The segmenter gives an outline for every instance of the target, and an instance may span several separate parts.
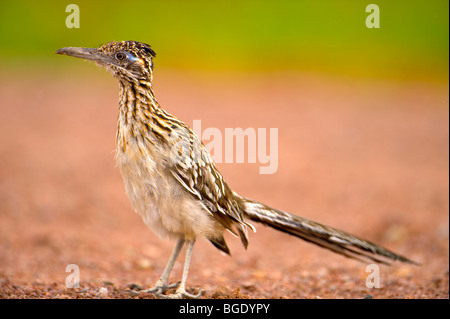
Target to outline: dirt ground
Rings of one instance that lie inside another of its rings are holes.
[[[445,85],[354,80],[306,74],[222,75],[182,73],[169,70],[156,70],[155,89],[161,105],[191,126],[196,118],[206,128],[278,128],[278,169],[275,174],[261,175],[258,168],[264,164],[217,164],[230,186],[240,193],[270,205],[347,231],[383,245],[423,264],[419,266],[397,264],[379,267],[380,288],[367,288],[367,264],[345,258],[295,238],[257,224],[257,232],[250,234],[250,246],[246,251],[236,238],[226,235],[233,257],[223,255],[205,240],[199,239],[195,247],[187,284],[191,293],[202,289],[204,298],[449,298],[449,150],[448,89]],[[0,80],[0,298],[138,298],[129,291],[153,286],[164,268],[174,243],[157,238],[133,211],[126,197],[120,173],[114,162],[115,133],[118,94],[117,83],[111,76],[90,65],[80,63],[80,69],[74,72],[40,76],[3,74]],[[66,267],[72,264],[79,266],[80,288],[66,288]],[[181,280],[183,254],[174,267],[171,281]],[[155,298],[150,293],[140,298]]]

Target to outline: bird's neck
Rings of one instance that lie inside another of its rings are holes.
[[[160,107],[159,106],[154,94],[153,88],[151,82],[147,81],[132,81],[134,82],[126,81],[119,81],[119,116],[124,117],[124,120],[131,119],[136,117],[138,112],[146,110],[151,112]]]
[[[168,113],[159,106],[154,94],[151,82],[132,82],[119,80],[120,88],[119,106],[118,127],[116,139],[118,150],[126,151],[125,150],[130,139],[140,140],[145,139],[153,144],[157,141],[166,140],[171,133],[171,124],[180,124],[180,121]]]

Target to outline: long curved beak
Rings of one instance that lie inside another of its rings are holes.
[[[67,47],[59,49],[54,53],[58,54],[72,56],[74,57],[81,58],[94,61],[99,63],[103,63],[107,61],[106,60],[104,56],[95,48],[72,47],[71,47]]]

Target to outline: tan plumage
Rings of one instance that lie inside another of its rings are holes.
[[[187,249],[183,278],[175,294],[168,297],[198,297],[185,292],[185,285],[193,246],[197,237],[205,237],[219,249],[229,254],[230,252],[223,235],[226,230],[239,237],[246,248],[248,244],[247,229],[254,229],[249,220],[262,223],[348,257],[360,258],[365,257],[375,261],[387,263],[388,259],[411,263],[409,259],[394,253],[382,247],[339,230],[284,212],[272,208],[234,193],[226,183],[211,159],[210,155],[196,134],[185,124],[162,109],[155,98],[152,86],[153,58],[155,54],[148,44],[132,41],[110,42],[96,49],[68,47],[58,50],[57,53],[78,57],[94,61],[112,73],[119,80],[120,92],[116,155],[116,159],[123,177],[127,194],[135,211],[141,215],[145,224],[161,237],[167,236],[178,240],[166,269],[154,288],[146,290],[160,295],[172,286],[167,285],[169,274],[181,248],[186,242]]]

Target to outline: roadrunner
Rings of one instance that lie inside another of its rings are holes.
[[[228,231],[240,238],[244,248],[248,246],[247,229],[255,230],[249,221],[258,222],[320,246],[347,257],[361,259],[366,258],[375,262],[388,263],[390,259],[413,264],[412,261],[380,246],[331,227],[294,215],[273,208],[235,193],[227,184],[213,162],[209,153],[197,135],[183,122],[165,111],[157,102],[152,86],[154,51],[149,45],[134,41],[111,42],[97,48],[70,47],[59,49],[56,53],[90,60],[107,69],[118,80],[120,89],[118,124],[116,139],[116,159],[122,174],[128,196],[134,209],[142,218],[146,225],[160,237],[170,237],[177,241],[163,274],[154,287],[142,292],[150,292],[164,298],[195,298],[200,296],[201,291],[196,295],[188,293],[185,287],[194,243],[198,237],[206,237],[217,249],[230,254],[223,232]],[[168,284],[169,275],[184,244],[186,244],[185,259],[181,283]],[[177,288],[174,294],[166,295],[165,291]]]

